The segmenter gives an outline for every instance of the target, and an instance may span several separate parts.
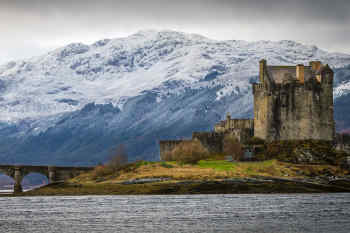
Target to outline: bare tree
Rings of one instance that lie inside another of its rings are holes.
[[[113,150],[110,156],[110,158],[106,165],[114,170],[117,170],[122,166],[128,163],[128,157],[127,153],[123,144],[120,144]]]
[[[194,140],[188,141],[184,141],[177,145],[171,152],[167,154],[167,157],[171,160],[178,161],[178,162],[194,164],[203,159],[205,159],[209,157],[209,151],[203,146],[199,140],[195,139]]]

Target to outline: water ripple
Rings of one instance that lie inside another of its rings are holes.
[[[71,233],[90,232],[164,232],[168,233],[189,232],[193,233],[200,232],[267,232],[272,233],[276,232],[291,233],[312,232],[310,233],[335,232],[346,233],[350,232],[350,193],[345,194],[323,194],[261,195],[195,195],[151,196],[82,196],[36,197],[20,197],[12,198],[0,197],[0,232],[36,232],[40,233],[63,232]]]

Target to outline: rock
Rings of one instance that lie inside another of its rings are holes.
[[[143,184],[147,183],[162,182],[171,180],[171,178],[145,178],[141,179],[137,179],[125,181],[120,183],[123,184],[127,184],[125,185],[132,184]]]

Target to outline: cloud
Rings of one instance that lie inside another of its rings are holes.
[[[52,0],[1,0],[0,7],[0,30],[1,34],[0,43],[0,49],[16,47],[19,41],[27,41],[42,47],[56,47],[72,42],[80,41],[88,43],[107,37],[113,37],[126,36],[142,29],[170,29],[202,34],[215,39],[272,40],[289,39],[307,43],[313,43],[326,49],[337,50],[350,53],[350,46],[347,40],[349,36],[350,14],[350,3],[346,0],[321,0],[315,1],[299,0],[171,0]],[[18,53],[18,50],[14,49],[14,53]]]

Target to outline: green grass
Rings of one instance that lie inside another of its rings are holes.
[[[171,164],[166,162],[160,162],[160,166],[164,167],[165,168],[172,168],[175,166]]]
[[[199,161],[198,166],[204,168],[212,168],[221,171],[231,171],[241,167],[246,169],[248,171],[263,169],[269,167],[278,165],[276,160],[271,160],[259,162],[230,162],[223,160],[201,160],[203,161]]]
[[[198,166],[202,168],[212,168],[221,171],[229,171],[234,169],[237,165],[234,163],[223,160],[202,160],[198,162]]]

